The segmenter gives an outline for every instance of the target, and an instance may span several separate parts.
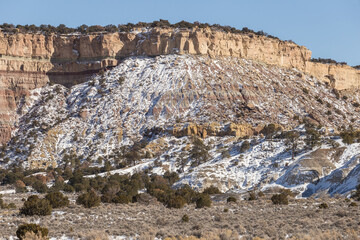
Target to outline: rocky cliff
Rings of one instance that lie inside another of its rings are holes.
[[[211,57],[228,56],[244,58],[288,68],[296,68],[327,82],[337,89],[346,89],[358,87],[360,80],[360,71],[347,66],[329,65],[310,62],[311,52],[303,46],[299,46],[293,43],[251,34],[235,34],[196,28],[191,30],[159,29],[155,28],[148,30],[140,30],[129,33],[118,33],[91,35],[68,35],[16,34],[10,34],[0,33],[0,142],[8,141],[14,122],[14,111],[21,103],[22,97],[27,95],[28,90],[43,86],[48,82],[60,83],[67,86],[83,81],[92,74],[104,68],[116,66],[124,57],[136,55],[155,56],[175,53],[180,54],[207,55]]]

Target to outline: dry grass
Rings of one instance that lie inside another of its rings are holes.
[[[156,237],[185,240],[196,239],[217,239],[221,240],[244,239],[281,239],[294,239],[359,239],[360,226],[359,228],[360,207],[348,207],[349,203],[341,198],[325,198],[316,200],[312,199],[300,200],[291,199],[289,206],[273,205],[269,199],[262,199],[254,201],[239,201],[235,203],[226,203],[226,196],[218,197],[219,201],[215,202],[211,208],[203,209],[196,209],[194,205],[189,205],[181,209],[169,209],[160,204],[143,205],[138,203],[125,205],[103,204],[99,207],[91,209],[86,209],[73,203],[67,208],[53,210],[52,216],[36,217],[26,217],[18,214],[19,210],[0,210],[0,231],[3,238],[14,236],[18,225],[30,222],[35,222],[49,229],[49,237],[59,237],[63,235],[76,238],[98,240],[106,239],[110,236],[132,236],[142,240],[150,240]],[[27,196],[20,194],[4,196],[6,202],[14,202],[19,208],[22,204],[21,199]],[[318,205],[324,201],[329,205],[329,209],[319,209]],[[183,214],[189,215],[189,222],[181,221]],[[76,198],[71,194],[70,198]],[[225,207],[228,211],[224,212]]]

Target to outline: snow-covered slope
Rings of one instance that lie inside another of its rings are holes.
[[[352,124],[358,126],[359,113],[353,103],[359,101],[358,94],[341,95],[322,82],[295,69],[290,70],[242,59],[230,58],[212,59],[204,56],[168,55],[155,57],[134,57],[125,59],[120,65],[70,89],[57,84],[34,90],[29,98],[25,99],[19,110],[17,128],[5,151],[3,167],[13,163],[22,163],[25,167],[38,168],[61,165],[68,161],[77,161],[94,165],[102,165],[105,159],[116,165],[123,156],[122,152],[134,145],[141,146],[134,166],[115,171],[125,173],[147,168],[154,172],[161,173],[167,170],[180,172],[182,177],[178,184],[186,183],[199,188],[213,184],[224,190],[242,191],[255,187],[265,188],[277,185],[296,188],[310,194],[328,189],[333,193],[344,192],[340,184],[345,184],[348,191],[354,187],[356,175],[357,155],[360,151],[358,145],[340,146],[336,150],[325,144],[319,149],[307,150],[301,138],[298,147],[299,154],[293,159],[284,139],[270,141],[259,136],[252,139],[251,148],[244,152],[240,151],[245,136],[258,133],[265,124],[274,123],[288,130],[298,126],[304,121],[323,126],[322,131],[329,134],[340,126]],[[204,143],[210,147],[208,160],[195,167],[191,158],[192,140],[191,135],[205,136]],[[334,176],[340,175],[335,171],[341,171],[341,177],[334,181]],[[333,158],[334,150],[340,158]]]

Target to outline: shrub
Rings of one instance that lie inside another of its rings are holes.
[[[48,193],[45,197],[50,203],[53,208],[65,207],[69,205],[69,201],[67,197],[65,196],[60,192],[51,192],[53,193]]]
[[[351,198],[356,199],[354,200],[360,201],[360,184],[356,186],[356,191],[352,194]]]
[[[321,203],[319,206],[320,209],[325,209],[329,208],[328,204],[326,203]]]
[[[328,58],[330,59],[320,58],[312,58],[311,61],[313,62],[317,62],[327,64],[336,64],[345,65],[348,63],[344,62],[338,62],[335,60]]]
[[[176,190],[175,194],[181,196],[185,199],[187,203],[191,203],[196,201],[197,195],[198,193],[194,190],[188,185],[185,185],[180,188]]]
[[[165,172],[163,178],[164,176],[165,180],[166,178],[170,186],[172,185],[180,179],[179,176],[176,172],[171,172],[167,171]]]
[[[125,77],[124,76],[120,76],[118,80],[118,82],[121,86],[125,80]]]
[[[126,193],[122,192],[119,192],[116,196],[111,199],[112,202],[118,204],[127,204],[132,201],[132,197]],[[105,198],[105,196],[103,195],[102,199],[101,197],[102,201],[104,196],[104,200]]]
[[[349,205],[349,207],[355,207],[359,205],[355,202],[351,202]]]
[[[249,192],[249,196],[248,200],[250,201],[257,200],[257,197],[255,191],[251,191]]]
[[[76,190],[70,185],[66,184],[63,186],[63,191],[70,193],[72,193]]]
[[[210,156],[208,152],[208,147],[204,144],[202,140],[196,137],[193,137],[192,140],[193,147],[192,148],[190,151],[190,158],[194,160],[194,165],[197,166],[205,162],[209,159]]]
[[[170,197],[167,201],[167,207],[170,208],[177,208],[179,209],[183,207],[186,203],[186,201],[183,197],[178,195],[173,195],[175,196],[170,196]]]
[[[221,191],[216,187],[212,185],[213,186],[207,187],[209,188],[204,189],[203,193],[206,194],[212,195],[213,194],[221,194]]]
[[[39,199],[39,197],[35,195],[32,195],[28,197],[28,198],[24,203],[23,207],[20,209],[20,213],[26,215],[31,215],[29,216],[36,215],[42,216],[49,215],[50,215],[52,210],[52,207],[50,203],[47,199]]]
[[[95,207],[100,205],[101,200],[99,196],[93,191],[92,190],[87,192],[83,194],[82,194],[77,198],[76,203],[79,204],[80,204],[87,208]]]
[[[1,194],[0,197],[0,208],[4,208],[5,206],[5,204],[3,200]]]
[[[182,218],[182,221],[185,222],[189,222],[189,216],[186,214],[184,214]]]
[[[228,203],[233,202],[237,202],[237,199],[233,196],[231,196],[227,198],[227,201]]]
[[[341,132],[340,135],[342,139],[343,143],[347,144],[351,144],[355,142],[356,138],[356,133],[355,133],[352,131],[343,131],[345,132]]]
[[[283,193],[279,193],[281,194],[274,194],[271,198],[271,202],[272,200],[273,204],[282,205],[287,205],[288,203],[288,201],[287,194]]]
[[[296,193],[295,195],[290,189],[286,189],[284,188],[280,190],[280,193],[284,194],[290,197],[295,197]]]
[[[305,142],[308,147],[312,149],[316,146],[320,145],[321,144],[320,141],[321,140],[320,136],[321,136],[319,132],[313,128],[306,128],[306,135]]]
[[[38,180],[36,181],[32,184],[32,186],[36,192],[37,191],[39,193],[45,193],[49,190],[48,189],[47,185]]]
[[[272,123],[267,125],[259,132],[263,134],[264,134],[265,137],[271,139],[272,139],[273,136],[279,129],[275,127],[277,126],[276,125]]]
[[[196,208],[210,207],[211,205],[211,200],[209,195],[207,194],[200,194],[200,195],[196,201]]]
[[[240,152],[243,153],[250,149],[250,145],[249,140],[248,142],[247,140],[243,142],[240,148]]]
[[[28,234],[26,233],[33,233],[38,237],[42,238],[46,238],[48,234],[48,229],[44,227],[42,227],[36,224],[24,224],[19,226],[16,232],[16,236],[21,240],[26,238],[24,237]],[[37,237],[36,239],[38,239]]]

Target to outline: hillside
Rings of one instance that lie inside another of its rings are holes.
[[[90,80],[69,88],[56,84],[52,84],[30,91],[28,97],[22,98],[14,118],[15,126],[12,138],[4,150],[2,161],[2,167],[20,163],[26,168],[41,168],[63,166],[67,164],[82,164],[101,167],[107,161],[119,169],[113,172],[126,173],[145,170],[156,173],[163,173],[167,170],[179,172],[181,179],[177,184],[189,183],[192,187],[201,189],[214,184],[224,191],[242,192],[257,187],[263,190],[277,186],[293,188],[305,196],[323,192],[336,193],[345,193],[353,189],[357,184],[359,144],[344,145],[336,135],[342,125],[359,127],[359,94],[340,92],[318,79],[296,69],[289,69],[252,60],[232,57],[211,58],[207,56],[181,55],[172,55],[152,57],[128,57],[111,70],[93,76]],[[318,132],[322,133],[320,145],[308,147],[306,143],[306,125],[318,126]],[[286,138],[280,134],[296,128],[300,134],[294,159]],[[277,132],[272,139],[264,137],[263,127],[271,123],[277,125]],[[207,148],[209,154],[194,156],[194,145],[202,151]],[[246,149],[242,147],[245,141],[250,143]],[[194,136],[203,140],[199,143]]]
[[[241,58],[290,69],[295,68],[324,82],[328,82],[330,86],[338,90],[353,90],[359,87],[360,78],[359,70],[343,64],[327,64],[311,61],[311,51],[290,41],[282,41],[277,38],[258,34],[250,31],[233,31],[226,28],[215,29],[208,27],[180,25],[170,27],[135,27],[117,32],[97,32],[85,34],[78,33],[64,34],[33,32],[16,33],[0,32],[0,143],[5,143],[11,138],[14,127],[15,112],[24,96],[29,95],[29,91],[44,86],[49,82],[56,83],[69,87],[85,81],[93,74],[102,69],[109,68],[116,66],[125,58],[132,56],[159,56],[173,54],[185,55],[187,54],[214,58],[225,57]]]

